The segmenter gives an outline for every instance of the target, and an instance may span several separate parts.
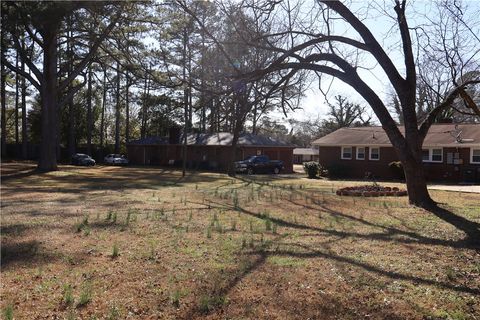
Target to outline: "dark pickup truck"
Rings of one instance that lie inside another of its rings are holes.
[[[235,166],[236,172],[240,172],[249,174],[260,173],[273,173],[278,174],[284,167],[283,161],[279,160],[270,160],[266,155],[262,155],[258,156],[251,156],[242,161],[235,162]]]

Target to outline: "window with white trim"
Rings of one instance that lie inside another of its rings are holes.
[[[480,148],[471,148],[471,152],[470,163],[475,164],[480,164]]]
[[[341,159],[345,159],[350,160],[352,159],[352,147],[342,147],[341,152]]]
[[[422,161],[425,162],[429,162],[442,163],[443,161],[443,149],[441,148],[430,148],[428,149],[422,149]]]
[[[370,147],[369,150],[370,148],[369,156],[369,160],[379,160],[380,158],[380,148],[376,147]]]
[[[356,147],[356,159],[359,160],[364,160],[365,158],[365,147]]]

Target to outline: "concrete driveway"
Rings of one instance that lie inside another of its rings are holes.
[[[431,184],[433,185],[428,185],[428,189],[433,190],[441,190],[450,191],[463,192],[476,193],[480,193],[480,185],[449,185]]]

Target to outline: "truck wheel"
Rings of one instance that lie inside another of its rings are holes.
[[[254,173],[253,168],[248,168],[247,171],[248,176],[249,175],[253,175]]]
[[[273,171],[274,173],[275,174],[279,174],[280,170],[278,167],[275,167]]]

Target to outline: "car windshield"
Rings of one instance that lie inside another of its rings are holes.
[[[77,154],[76,157],[81,158],[89,158],[89,156],[85,154]]]
[[[249,162],[253,161],[253,158],[254,160],[256,156],[250,156],[244,159],[246,160],[243,161],[249,161]]]

